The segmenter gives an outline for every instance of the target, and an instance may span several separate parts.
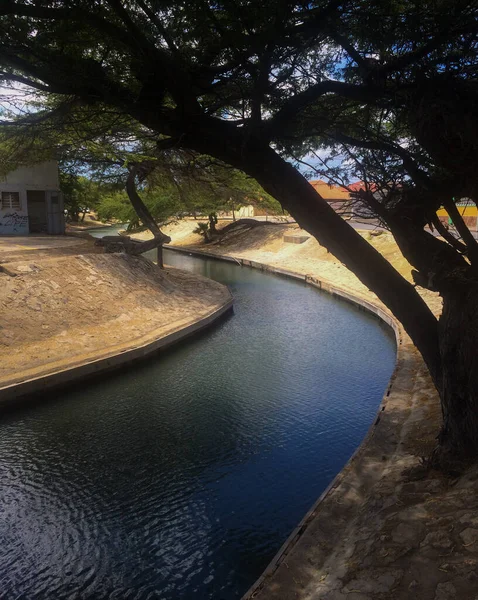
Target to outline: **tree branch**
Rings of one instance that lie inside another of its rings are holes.
[[[161,21],[151,8],[142,0],[136,0],[137,3],[150,20],[155,26],[162,36],[166,42],[171,52],[176,53],[179,51],[175,44],[165,27]]]
[[[333,40],[341,46],[354,61],[363,71],[368,72],[370,69],[369,65],[367,62],[354,47],[345,37],[336,31],[334,31],[331,36]]]
[[[373,150],[378,150],[392,153],[401,158],[404,166],[414,181],[423,185],[428,189],[431,184],[429,177],[416,163],[408,151],[400,146],[377,140],[358,140],[347,135],[335,132],[331,138],[344,144],[349,144],[356,147]]]
[[[163,233],[161,231],[153,217],[137,192],[135,182],[136,177],[140,172],[145,170],[146,166],[144,162],[139,164],[134,165],[129,172],[126,184],[126,190],[131,203],[138,216],[146,227],[152,232],[154,236],[162,238],[163,243],[169,243],[172,239]]]
[[[461,242],[450,233],[441,221],[437,214],[435,212],[432,217],[431,221],[440,235],[458,251],[463,254],[466,254],[467,250],[466,245]]]
[[[443,202],[444,207],[451,218],[458,232],[466,245],[467,249],[468,249],[467,254],[472,263],[477,264],[478,260],[478,246],[477,242],[466,225],[456,206],[455,202],[451,199],[445,198]]]
[[[52,92],[51,88],[48,86],[32,80],[27,78],[5,72],[0,72],[0,80],[3,79],[23,84],[40,91],[48,92]]]
[[[328,80],[320,82],[297,94],[288,99],[279,111],[270,119],[266,123],[266,129],[269,139],[273,138],[276,131],[280,131],[288,122],[294,120],[300,112],[304,110],[326,94],[331,93],[347,98],[363,102],[376,103],[380,99],[383,94],[383,90],[373,87],[360,86],[337,81]]]
[[[109,20],[104,19],[93,11],[87,11],[71,7],[67,8],[52,8],[41,6],[38,4],[19,4],[10,0],[4,0],[0,5],[0,16],[7,16],[30,17],[45,20],[76,21],[83,24],[88,23],[92,25],[101,32],[106,34],[123,44],[131,39],[127,31],[117,26]]]
[[[441,45],[450,41],[450,37],[457,39],[459,35],[476,32],[476,24],[471,18],[469,23],[458,31],[453,32],[450,27],[445,28],[438,34],[431,39],[422,46],[401,56],[395,58],[379,69],[379,73],[388,74],[401,70],[423,59],[428,55],[439,48]],[[453,23],[453,19],[449,19],[449,23]]]

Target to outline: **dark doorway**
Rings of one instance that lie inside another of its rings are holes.
[[[33,190],[27,190],[27,204],[29,223],[29,229],[30,233],[41,233],[47,232],[47,217],[46,196],[45,191]]]

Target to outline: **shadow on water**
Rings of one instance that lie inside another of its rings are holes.
[[[240,597],[261,572],[298,521],[354,451],[371,423],[394,366],[395,351],[392,336],[371,317],[308,286],[234,265],[165,252],[167,263],[203,274],[228,285],[235,297],[235,314],[207,333],[122,373],[64,392],[53,401],[4,415],[0,429],[0,492],[2,496],[0,531],[0,587],[5,598],[96,598],[228,599]]]

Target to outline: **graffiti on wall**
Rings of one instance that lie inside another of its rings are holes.
[[[8,228],[8,232],[13,232],[28,231],[28,215],[22,215],[16,212],[10,212],[0,216],[0,235],[2,232],[6,233]]]

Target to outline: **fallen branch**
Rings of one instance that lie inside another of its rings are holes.
[[[95,245],[104,247],[106,253],[117,253],[124,252],[130,255],[137,256],[156,248],[160,248],[165,243],[169,243],[172,239],[162,233],[162,237],[157,236],[150,240],[144,241],[143,242],[132,239],[128,236],[124,236],[120,235],[116,236],[105,236],[96,240]]]

